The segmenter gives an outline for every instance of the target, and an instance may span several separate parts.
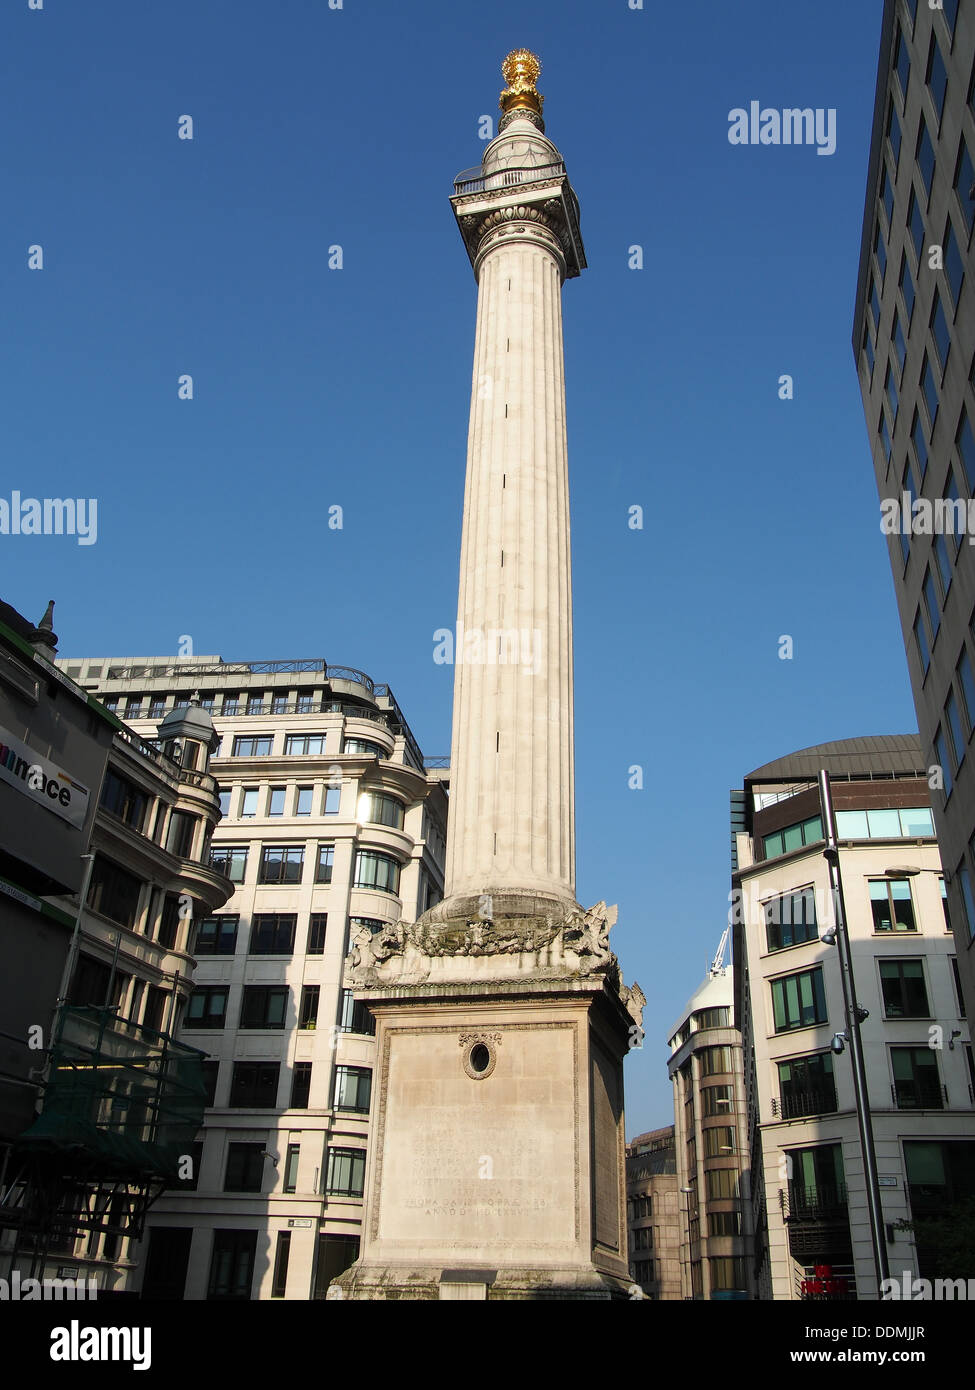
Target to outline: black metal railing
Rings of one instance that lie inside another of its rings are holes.
[[[948,1099],[946,1087],[934,1081],[914,1080],[916,1081],[896,1081],[890,1086],[894,1105],[899,1109],[944,1109]]]
[[[807,1185],[790,1181],[787,1189],[779,1189],[779,1195],[783,1218],[788,1221],[825,1221],[839,1219],[847,1213],[847,1191],[844,1183]]]
[[[773,1098],[771,1105],[773,1115],[782,1119],[789,1119],[822,1114],[836,1113],[837,1107],[837,1099],[834,1087],[820,1089],[783,1091],[780,1099]]]
[[[457,175],[454,181],[454,194],[502,190],[506,187],[558,178],[565,175],[565,164],[560,161],[544,165],[511,167],[496,170],[486,175],[481,165],[463,171]]]

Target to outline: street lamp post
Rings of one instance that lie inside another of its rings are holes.
[[[850,1046],[853,1083],[867,1196],[868,1212],[879,1298],[889,1271],[874,1142],[860,1028],[861,1011],[857,1002],[834,817],[828,772],[824,769],[819,772],[819,785],[825,843],[824,855],[828,866],[834,914],[832,937],[838,949],[846,1022],[846,1038]]]

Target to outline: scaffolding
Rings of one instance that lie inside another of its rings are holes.
[[[162,1191],[188,1175],[180,1170],[202,1125],[207,1096],[201,1066],[205,1054],[152,1029],[119,1017],[114,1008],[63,1006],[59,1009],[43,1093],[43,1109],[31,1126],[12,1143],[0,1182],[0,1225],[17,1231],[12,1255],[31,1253],[31,1274],[53,1254],[68,1254],[81,1232],[141,1238],[147,1210]]]

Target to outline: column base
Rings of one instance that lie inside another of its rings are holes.
[[[629,1299],[633,1280],[614,1277],[591,1267],[486,1269],[481,1267],[391,1266],[356,1264],[331,1284],[327,1298],[354,1301],[559,1301],[605,1301]]]

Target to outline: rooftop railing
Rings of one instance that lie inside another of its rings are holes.
[[[503,168],[486,175],[481,165],[458,173],[454,181],[454,191],[456,195],[485,191],[494,191],[529,183],[554,179],[562,176],[566,173],[564,164],[560,161],[544,165]]]

